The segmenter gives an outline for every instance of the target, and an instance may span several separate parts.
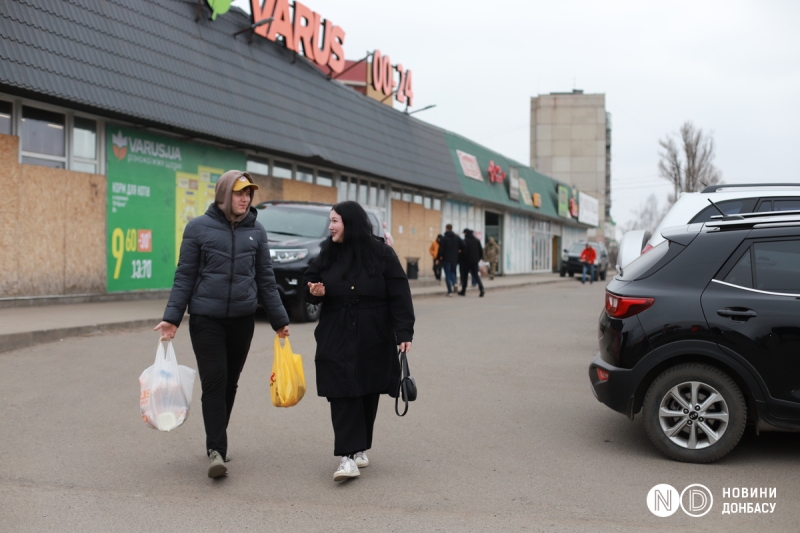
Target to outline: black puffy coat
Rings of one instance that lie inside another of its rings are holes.
[[[477,265],[483,257],[483,249],[480,242],[471,231],[465,234],[463,256],[463,263],[469,266]]]
[[[308,302],[322,303],[320,319],[314,335],[317,343],[315,360],[318,395],[330,398],[355,397],[373,393],[386,393],[395,398],[400,379],[400,370],[397,347],[400,342],[412,342],[415,319],[408,280],[395,253],[389,246],[381,243],[385,258],[379,273],[371,277],[365,272],[357,274],[346,272],[343,264],[335,264],[322,272],[319,257],[312,262],[305,274],[304,284],[323,282],[325,289],[324,297],[314,297],[306,290]]]
[[[264,307],[274,330],[278,330],[290,322],[280,299],[272,267],[265,228],[256,220],[256,210],[251,207],[248,214],[234,229],[216,204],[212,204],[204,215],[192,219],[185,228],[174,282],[163,320],[179,326],[188,304],[189,313],[217,318],[235,318],[254,314],[260,301]]]
[[[464,243],[453,231],[446,231],[443,236],[439,245],[439,250],[438,255],[441,261],[451,263],[458,263],[460,260],[459,252],[463,249]]]

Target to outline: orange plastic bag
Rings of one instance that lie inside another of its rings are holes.
[[[276,335],[274,343],[274,359],[270,383],[271,401],[277,407],[290,407],[296,405],[304,396],[306,389],[304,373],[301,355],[293,353],[288,337],[283,340],[285,345],[281,346],[280,338]]]

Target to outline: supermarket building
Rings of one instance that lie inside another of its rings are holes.
[[[45,2],[9,0],[0,4],[0,299],[9,301],[43,297],[162,290],[171,286],[182,230],[188,220],[203,213],[210,202],[216,177],[229,168],[248,169],[260,187],[254,200],[287,200],[331,203],[353,199],[379,213],[391,234],[399,257],[420,257],[420,273],[431,272],[430,243],[448,222],[458,231],[470,227],[483,240],[493,235],[502,245],[501,271],[506,274],[553,271],[562,250],[597,225],[597,200],[461,136],[433,126],[388,105],[380,90],[399,101],[386,80],[391,76],[401,84],[412,76],[376,53],[361,65],[345,61],[346,33],[296,1],[293,8],[326,32],[299,31],[296,44],[264,37],[292,30],[285,0],[275,0],[271,24],[233,8],[212,20],[209,5],[192,0],[153,1],[93,0]],[[362,84],[352,78],[356,72],[366,73]]]

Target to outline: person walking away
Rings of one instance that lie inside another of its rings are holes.
[[[498,260],[500,252],[500,249],[498,244],[493,237],[489,237],[484,249],[483,260],[489,263],[488,275],[490,280],[493,280],[497,270]]]
[[[582,283],[584,283],[585,285],[587,270],[590,272],[590,284],[592,284],[594,279],[595,268],[596,252],[589,242],[587,242],[585,247],[580,256],[580,260],[582,263]]]
[[[432,256],[435,279],[441,282],[441,272],[442,270],[441,263],[438,258],[439,244],[442,238],[442,234],[438,234],[436,238],[431,244],[429,248],[429,252]]]
[[[394,251],[381,240],[373,236],[367,214],[357,202],[347,201],[334,205],[330,213],[330,236],[323,242],[319,256],[312,261],[304,276],[308,303],[322,304],[320,318],[315,333],[317,344],[315,359],[317,394],[328,399],[334,433],[334,455],[341,458],[334,474],[334,481],[343,481],[360,475],[359,469],[370,465],[366,452],[372,447],[374,426],[380,394],[397,397],[401,372],[397,348],[407,353],[411,349],[415,319],[408,279]]]
[[[473,280],[477,280],[480,291],[479,297],[483,297],[485,293],[483,285],[478,271],[479,267],[479,263],[483,255],[483,249],[479,240],[474,236],[474,232],[470,229],[464,229],[465,236],[464,243],[463,264],[472,276]],[[462,287],[459,296],[466,296],[467,280],[467,275],[462,276]]]
[[[447,289],[447,296],[452,296],[453,292],[457,289],[456,267],[459,262],[459,257],[464,245],[462,240],[452,230],[452,224],[447,224],[445,228],[446,230],[439,244],[439,248],[438,255],[445,278]]]
[[[215,199],[204,215],[192,219],[185,228],[174,282],[162,321],[153,329],[161,332],[161,340],[173,339],[188,307],[189,315],[189,332],[196,358],[202,389],[201,403],[206,437],[206,449],[209,460],[208,476],[215,479],[227,473],[226,463],[230,458],[226,433],[237,391],[238,381],[247,357],[254,331],[254,317],[259,302],[266,310],[272,327],[282,339],[289,336],[289,320],[279,295],[270,258],[265,228],[256,220],[256,210],[251,206],[254,190],[258,188],[248,173],[230,169],[222,175],[216,185]]]

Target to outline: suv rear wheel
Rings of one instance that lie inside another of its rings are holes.
[[[292,317],[295,322],[310,322],[317,321],[319,318],[321,310],[321,304],[313,304],[306,302],[304,298],[298,298],[292,303],[291,313]]]
[[[675,366],[660,374],[650,386],[644,399],[643,412],[644,426],[649,438],[663,454],[674,460],[695,463],[707,463],[715,461],[730,452],[738,443],[744,431],[747,417],[747,407],[741,391],[735,382],[726,374],[717,368],[702,364],[692,363]]]

